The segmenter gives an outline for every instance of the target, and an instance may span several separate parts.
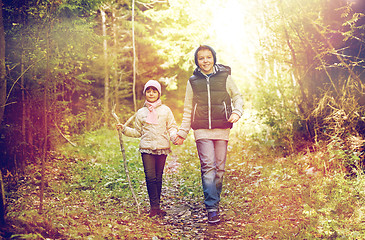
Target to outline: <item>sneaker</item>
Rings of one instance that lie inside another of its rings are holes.
[[[218,211],[211,211],[213,212],[208,212],[208,223],[213,224],[220,222],[220,217],[219,219]]]

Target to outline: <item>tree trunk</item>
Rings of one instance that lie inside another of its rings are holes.
[[[6,81],[5,74],[6,76],[5,65],[5,36],[3,23],[2,10],[2,0],[0,0],[0,123],[1,123],[3,119],[5,106],[6,96]]]
[[[107,53],[108,47],[107,43],[106,20],[106,15],[104,9],[100,9],[102,20],[102,30],[104,39],[103,43],[104,61],[104,110],[105,124],[107,124],[107,118],[109,111],[109,87],[110,89],[109,83],[109,79],[108,60],[108,51]]]
[[[117,35],[118,30],[116,22],[116,11],[114,7],[112,7],[113,25],[113,36],[114,44],[113,59],[114,71],[113,75],[114,83],[114,98],[116,109],[120,108],[119,107],[119,86],[118,67],[119,69],[117,58],[118,43],[118,33]]]
[[[134,109],[135,113],[137,111],[136,94],[136,55],[135,38],[135,28],[134,24],[135,16],[135,0],[132,0],[132,35],[133,53],[133,95]]]
[[[26,116],[27,118],[26,109],[26,99],[24,75],[23,73],[21,76],[21,88],[22,108],[22,126],[21,124],[22,138],[23,143],[22,146],[22,152],[21,157],[19,161],[19,167],[20,171],[23,171],[24,162],[26,158],[27,149],[26,128]],[[25,72],[24,71],[24,50],[23,46],[22,46],[21,55],[21,73]],[[23,37],[22,39],[22,45],[23,45]]]
[[[26,129],[27,147],[28,145],[27,152],[27,156],[30,161],[34,161],[34,151],[33,132],[33,126],[31,123],[32,113],[32,106],[30,98],[26,98],[27,104],[26,102],[26,106],[29,106],[26,109]]]
[[[0,226],[4,226],[5,224],[5,198],[4,185],[2,176],[2,172],[0,170],[0,207]]]
[[[2,12],[2,0],[0,0],[0,125],[3,119],[5,106],[6,96],[6,81],[5,74],[6,76],[5,65],[5,36],[3,23]],[[5,223],[5,202],[4,187],[3,183],[1,169],[0,171],[0,225],[4,225]]]
[[[47,157],[47,152],[48,130],[48,111],[47,107],[48,101],[47,97],[48,89],[48,83],[50,80],[50,69],[49,64],[50,40],[49,33],[47,30],[47,34],[46,38],[47,42],[46,61],[46,78],[44,84],[43,108],[44,112],[43,120],[43,135],[44,137],[42,154],[41,161],[41,182],[40,195],[40,199],[39,214],[42,214],[43,212],[44,193],[45,187],[45,170],[46,166],[45,165]]]

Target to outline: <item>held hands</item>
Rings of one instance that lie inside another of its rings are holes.
[[[240,118],[240,116],[238,114],[234,113],[233,112],[228,120],[228,122],[232,123],[236,123]]]
[[[173,144],[176,145],[182,145],[185,139],[178,135],[176,135],[173,141]]]
[[[185,139],[178,135],[175,135],[173,139],[173,144],[176,145],[182,145]],[[238,114],[234,113],[233,112],[228,120],[228,122],[232,123],[236,123],[240,118],[240,116]]]

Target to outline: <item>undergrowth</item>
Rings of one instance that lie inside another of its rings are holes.
[[[40,174],[39,166],[29,164],[23,176],[6,175],[7,188],[8,210],[7,216],[8,228],[3,230],[2,236],[12,239],[210,239],[214,238],[223,239],[365,239],[364,209],[365,193],[364,175],[359,171],[356,176],[348,177],[342,168],[333,169],[339,165],[344,156],[342,149],[325,146],[313,148],[303,152],[284,157],[277,151],[272,151],[272,144],[251,145],[249,137],[233,134],[229,146],[221,205],[222,223],[217,226],[206,225],[200,174],[200,165],[194,141],[191,134],[182,146],[173,146],[173,153],[169,155],[164,177],[163,196],[163,207],[170,209],[170,219],[182,218],[182,213],[173,210],[182,206],[198,206],[202,219],[193,219],[193,215],[186,215],[186,222],[173,224],[166,220],[151,219],[147,217],[149,207],[142,164],[138,150],[139,139],[124,137],[124,144],[132,183],[141,207],[141,213],[139,214],[127,182],[119,143],[115,130],[102,129],[79,136],[75,140],[77,147],[66,144],[56,152],[50,152],[46,168],[46,187],[43,214],[38,213],[39,202]]]

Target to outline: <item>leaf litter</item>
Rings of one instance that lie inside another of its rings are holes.
[[[128,202],[112,193],[98,193],[97,184],[72,186],[72,175],[73,167],[80,161],[88,161],[84,159],[68,159],[56,154],[47,163],[47,192],[45,200],[49,212],[42,215],[37,214],[39,183],[38,178],[30,179],[26,178],[14,184],[9,197],[9,222],[11,226],[3,230],[2,235],[19,234],[40,234],[46,239],[98,239],[101,235],[106,239],[254,239],[273,239],[285,236],[295,237],[307,220],[302,215],[302,201],[303,187],[296,185],[287,179],[287,184],[276,187],[270,184],[274,180],[261,174],[266,167],[246,164],[240,168],[227,167],[220,211],[221,217],[221,223],[214,225],[207,224],[207,216],[203,203],[203,196],[200,182],[195,186],[191,186],[182,194],[184,183],[179,177],[181,166],[178,156],[172,156],[167,163],[164,176],[162,207],[168,214],[163,218],[147,218],[148,208],[146,203],[141,217],[136,214],[132,199]],[[139,194],[140,201],[149,202],[146,194]],[[19,227],[19,221],[29,227],[23,228]],[[32,171],[35,176],[39,170],[35,167]],[[144,192],[144,189],[136,192]],[[108,186],[113,183],[108,182]],[[33,219],[38,219],[35,223]],[[68,188],[69,192],[64,190]]]

